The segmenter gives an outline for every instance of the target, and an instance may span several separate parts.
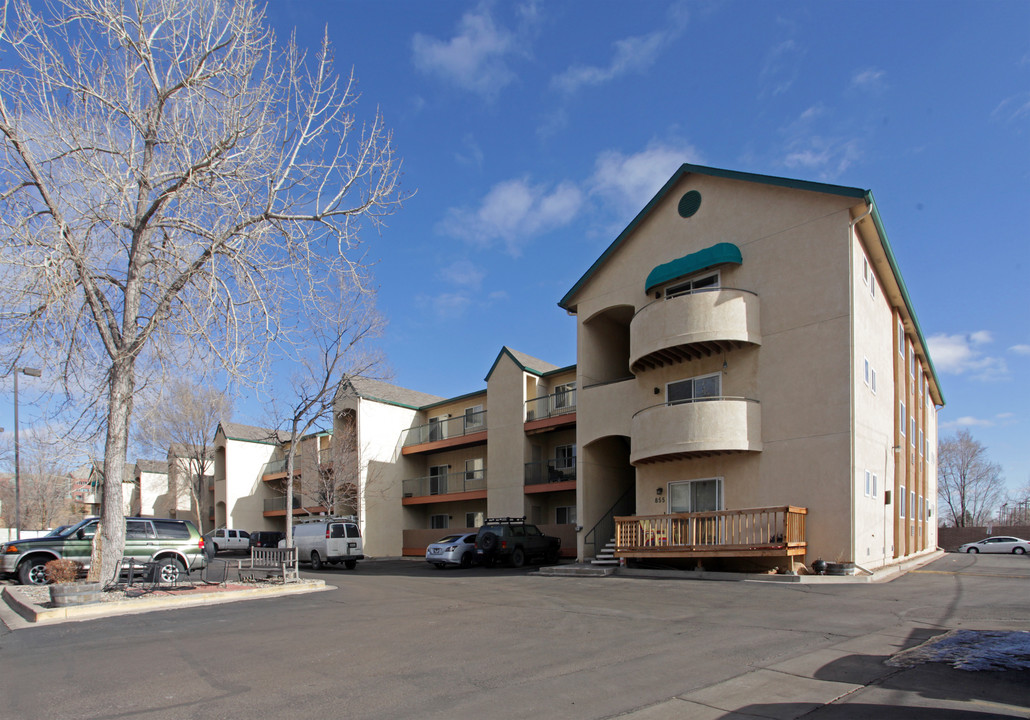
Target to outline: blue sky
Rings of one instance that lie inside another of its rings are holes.
[[[378,261],[379,303],[390,323],[383,341],[395,384],[448,397],[477,390],[503,344],[560,365],[575,363],[575,322],[556,303],[682,162],[872,189],[949,402],[939,415],[942,436],[964,426],[983,442],[1013,488],[1030,483],[1028,440],[1030,341],[1027,301],[1030,142],[1030,2],[585,2],[334,2],[274,0],[268,17],[282,38],[297,28],[299,42],[313,51],[327,26],[340,72],[353,67],[362,91],[358,114],[381,108],[403,162],[405,188],[415,193],[378,237],[366,236]],[[242,407],[237,420],[263,424],[253,405]]]

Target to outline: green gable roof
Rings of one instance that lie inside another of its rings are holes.
[[[742,264],[742,256],[738,247],[731,243],[719,243],[710,247],[675,260],[656,266],[647,277],[645,285],[645,294],[657,286],[715,266],[729,263]]]

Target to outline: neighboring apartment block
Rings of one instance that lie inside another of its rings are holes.
[[[584,526],[611,516],[620,557],[642,559],[750,558],[749,563],[788,566],[793,561],[844,561],[871,568],[936,548],[936,407],[944,403],[927,347],[870,192],[857,189],[684,165],[558,304],[577,316],[579,411],[577,438],[581,467],[578,504]],[[580,538],[580,554],[592,554],[587,542],[606,542],[603,534]]]

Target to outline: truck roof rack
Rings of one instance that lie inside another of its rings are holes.
[[[502,524],[525,523],[526,516],[522,516],[520,517],[500,517],[486,518],[483,524]]]

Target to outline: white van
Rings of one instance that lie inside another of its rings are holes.
[[[300,562],[310,562],[313,570],[320,570],[325,562],[331,564],[342,562],[347,569],[355,569],[358,560],[364,559],[362,538],[356,521],[348,519],[328,519],[296,524],[293,529],[295,545],[298,549],[298,558]]]

